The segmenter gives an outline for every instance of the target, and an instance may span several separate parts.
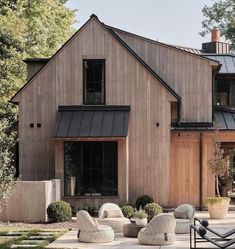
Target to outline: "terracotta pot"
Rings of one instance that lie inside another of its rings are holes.
[[[136,224],[136,225],[141,226],[147,226],[147,218],[135,218]]]

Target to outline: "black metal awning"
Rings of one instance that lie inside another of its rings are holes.
[[[55,131],[54,138],[66,138],[105,137],[126,137],[128,132],[128,125],[130,106],[59,106],[57,114]]]
[[[214,116],[215,120],[216,128],[220,130],[235,130],[235,109],[233,108],[218,107],[216,108],[215,109]]]

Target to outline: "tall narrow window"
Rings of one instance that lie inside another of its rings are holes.
[[[83,80],[84,78],[83,87],[83,93],[84,104],[91,105],[100,105],[105,104],[105,60],[103,59],[87,59],[83,61]]]

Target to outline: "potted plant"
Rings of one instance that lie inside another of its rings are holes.
[[[136,225],[141,226],[146,226],[147,224],[147,219],[148,215],[147,214],[144,210],[140,209],[141,210],[135,211],[133,216],[135,220],[136,224]]]
[[[225,153],[222,147],[221,148],[221,143],[216,140],[218,139],[215,139],[214,143],[214,147],[213,158],[208,161],[210,172],[215,175],[216,191],[217,196],[213,197],[210,197],[206,198],[205,203],[206,207],[208,207],[209,214],[211,219],[212,218],[218,219],[225,218],[227,215],[229,206],[230,198],[226,197],[222,197],[220,196],[219,185],[219,176],[221,176],[225,175],[228,171],[228,161],[226,156],[224,155]]]

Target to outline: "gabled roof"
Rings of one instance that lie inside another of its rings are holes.
[[[219,63],[218,62],[212,59],[204,57],[201,56],[199,50],[197,49],[187,48],[182,46],[174,45],[169,44],[160,42],[152,39],[141,36],[131,32],[114,27],[107,25],[106,26],[106,27],[116,33],[116,32],[120,32],[137,38],[150,42],[160,45],[164,47],[173,48],[171,49],[177,50],[181,52],[195,56],[196,56],[202,59],[211,61],[215,62]]]
[[[26,86],[30,84],[37,75],[41,73],[48,63],[54,59],[55,57],[63,48],[65,46],[81,31],[92,19],[96,19],[99,24],[113,37],[126,49],[128,50],[130,54],[132,54],[135,58],[137,60],[151,73],[153,77],[157,79],[178,101],[181,101],[181,97],[171,88],[171,86],[166,83],[162,78],[139,57],[123,40],[113,31],[109,28],[104,23],[100,22],[97,16],[93,14],[92,14],[89,19],[73,36],[56,52],[49,60],[37,73],[33,75],[31,79],[29,79],[23,87],[11,98],[10,102],[15,103],[19,103],[16,101],[14,101],[14,99],[17,95],[23,91]]]

